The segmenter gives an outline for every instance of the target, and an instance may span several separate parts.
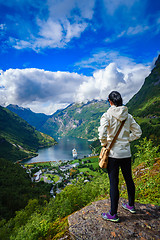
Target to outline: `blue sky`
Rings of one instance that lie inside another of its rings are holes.
[[[44,112],[47,114],[51,114],[59,108],[62,108],[75,101],[85,101],[95,99],[106,99],[110,91],[117,90],[121,92],[125,103],[139,90],[143,83],[145,78],[150,72],[159,53],[160,31],[160,0],[129,0],[30,0],[0,0],[0,41],[1,45],[0,54],[0,104],[5,106],[11,103],[25,107],[29,107],[36,112]]]

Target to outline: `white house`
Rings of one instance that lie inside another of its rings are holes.
[[[75,163],[70,166],[74,168],[80,165],[79,164],[79,163]]]
[[[40,180],[40,176],[42,173],[42,171],[40,170],[34,174],[34,177],[36,182]]]

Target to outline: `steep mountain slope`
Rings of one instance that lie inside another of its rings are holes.
[[[11,104],[6,108],[17,114],[38,130],[51,136],[54,137],[70,136],[74,137],[90,139],[93,139],[97,137],[97,129],[99,125],[99,121],[102,114],[107,110],[109,106],[106,101],[100,101],[95,100],[85,103],[76,103],[70,104],[66,109],[59,110],[52,115],[48,116],[44,114],[38,114],[33,112],[29,109],[27,109]]]
[[[97,128],[98,128],[101,115],[108,109],[109,105],[106,101],[100,101],[94,100],[87,103],[76,103],[72,104],[66,108],[55,113],[52,117],[48,119],[41,129],[41,131],[51,135],[52,136],[56,137],[57,136],[69,136],[87,139],[94,139],[98,136],[98,132]]]
[[[39,132],[33,127],[30,125],[24,120],[17,115],[13,113],[7,109],[0,106],[0,158],[3,158],[8,160],[15,161],[35,155],[38,148],[44,146],[49,146],[55,144],[55,140],[51,137]]]
[[[141,137],[147,137],[153,139],[156,144],[160,144],[160,54],[159,56],[156,62],[155,61],[155,66],[148,77],[146,78],[144,83],[142,87],[136,95],[129,101],[127,105],[129,109],[129,112],[134,115],[141,126],[143,131],[143,136]]]
[[[133,98],[129,101],[127,105],[131,113],[137,116],[144,117],[148,116],[152,116],[154,115],[158,117],[159,115],[160,117],[160,54],[159,56],[156,62],[155,61],[155,66],[153,70],[151,71],[150,75],[146,78],[144,83],[142,87],[137,94],[135,94]]]
[[[20,106],[16,105],[11,104],[7,106],[7,110],[8,109],[13,112],[20,116],[22,118],[26,121],[31,125],[35,127],[38,131],[40,129],[43,124],[47,121],[50,116],[46,115],[42,113],[36,113],[32,112],[29,108],[18,107]]]

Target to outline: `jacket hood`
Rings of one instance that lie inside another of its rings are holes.
[[[128,116],[128,108],[125,106],[121,106],[117,107],[115,106],[111,106],[108,110],[108,114],[112,115],[112,116],[121,121],[125,120]]]

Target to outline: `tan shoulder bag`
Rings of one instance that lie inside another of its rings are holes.
[[[107,168],[108,162],[108,157],[110,150],[113,146],[113,145],[115,142],[124,124],[126,120],[126,119],[122,121],[120,126],[117,132],[110,145],[108,148],[105,146],[102,147],[101,150],[99,157],[99,166],[102,168]]]

